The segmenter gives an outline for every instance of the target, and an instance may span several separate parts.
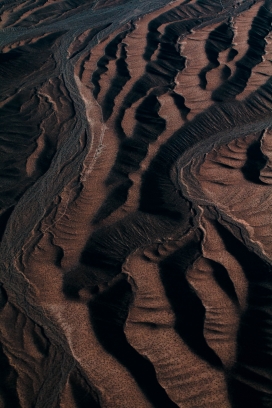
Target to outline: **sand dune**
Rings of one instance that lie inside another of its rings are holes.
[[[0,2],[0,75],[1,81],[0,104],[0,240],[0,408],[45,408],[267,408],[272,406],[272,217],[272,153],[272,6],[270,0],[188,0],[184,1],[150,0],[79,0],[11,0]]]

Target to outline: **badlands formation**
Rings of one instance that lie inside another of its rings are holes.
[[[272,50],[272,0],[95,0],[1,0],[0,5],[0,74],[1,78],[0,107],[1,264],[0,277],[0,407],[7,408],[272,408]]]

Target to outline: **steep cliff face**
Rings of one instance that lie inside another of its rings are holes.
[[[272,406],[272,217],[272,6],[270,0],[187,0],[183,1],[151,0],[91,0],[8,0],[0,2],[0,72],[1,82],[0,105],[0,198],[1,258],[0,281],[0,407],[7,408],[94,408],[266,408]]]

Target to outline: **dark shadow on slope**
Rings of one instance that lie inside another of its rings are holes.
[[[234,408],[267,408],[272,406],[272,378],[271,374],[272,360],[272,268],[257,255],[251,251],[230,232],[224,227],[216,222],[216,228],[223,239],[227,250],[242,266],[249,283],[247,302],[248,306],[241,318],[237,339],[237,361],[232,373],[232,377],[229,383],[229,388]]]
[[[1,366],[0,373],[0,391],[1,401],[5,403],[5,407],[19,408],[21,407],[18,396],[16,387],[18,374],[15,370],[10,364],[7,357],[4,352],[2,345],[0,343],[0,368]]]
[[[154,408],[175,408],[178,406],[170,400],[165,391],[160,385],[157,380],[155,371],[153,365],[136,351],[128,342],[124,333],[124,326],[128,313],[128,309],[132,299],[132,292],[129,284],[124,278],[106,291],[97,295],[96,299],[89,303],[90,316],[92,324],[98,339],[104,348],[111,354],[123,365],[127,368],[149,401],[153,404]]]
[[[256,184],[263,184],[260,180],[259,178],[261,169],[265,167],[267,160],[261,150],[261,145],[260,141],[257,141],[252,144],[249,147],[247,151],[247,158],[246,162],[241,170],[246,180],[250,181]]]
[[[208,346],[204,337],[204,331],[205,309],[201,301],[198,297],[195,292],[190,286],[186,278],[186,271],[200,255],[200,251],[199,242],[195,241],[191,241],[182,248],[178,250],[172,255],[166,258],[161,264],[161,278],[168,298],[176,317],[175,328],[177,332],[190,348],[199,356],[213,365],[218,367],[222,365],[221,361],[212,349]]]

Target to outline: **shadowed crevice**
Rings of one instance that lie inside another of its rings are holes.
[[[257,15],[253,20],[251,30],[249,31],[248,42],[248,49],[245,55],[241,59],[236,62],[236,72],[224,83],[215,90],[212,95],[212,99],[215,101],[225,101],[229,99],[234,98],[239,94],[243,92],[252,73],[252,69],[262,62],[262,57],[265,53],[266,43],[265,39],[271,30],[272,13],[267,10],[267,8],[261,5]]]
[[[132,300],[132,292],[129,283],[123,279],[106,291],[97,296],[96,299],[89,303],[89,308],[92,325],[98,339],[104,348],[109,352],[122,364],[127,368],[147,398],[155,408],[176,408],[177,406],[168,396],[165,391],[160,385],[157,380],[155,371],[153,365],[136,351],[128,342],[124,333],[124,327],[128,312],[129,306]]]
[[[205,308],[193,289],[189,284],[186,278],[186,274],[187,270],[200,255],[200,246],[198,240],[193,240],[177,251],[165,259],[160,265],[160,273],[163,285],[164,285],[166,294],[168,298],[176,317],[175,329],[182,339],[198,356],[207,361],[214,366],[218,367],[222,367],[221,361],[215,353],[207,344],[204,335]]]

